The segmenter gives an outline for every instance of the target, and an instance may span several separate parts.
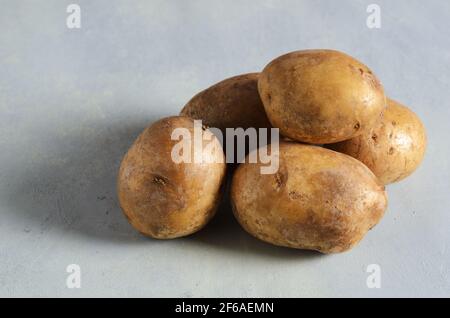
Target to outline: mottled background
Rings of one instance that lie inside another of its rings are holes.
[[[449,1],[415,0],[375,1],[381,6],[382,29],[368,29],[366,8],[373,1],[241,1],[172,1],[168,0],[134,1],[49,1],[0,0],[0,296],[383,296],[450,296],[450,172],[449,168],[450,110],[450,5]],[[429,146],[424,164],[412,177],[388,188],[390,203],[386,216],[358,247],[345,254],[328,256],[274,247],[253,239],[237,225],[230,213],[229,205],[223,205],[217,218],[203,231],[187,238],[171,241],[158,241],[145,238],[134,231],[121,214],[115,192],[115,181],[121,157],[141,130],[157,118],[177,113],[193,94],[226,77],[261,70],[268,61],[282,53],[303,48],[331,48],[344,51],[367,63],[382,80],[388,95],[410,106],[422,119],[428,130]],[[81,6],[82,29],[66,28],[66,6],[73,2]],[[66,284],[66,265],[79,263],[82,273],[81,289],[67,289]],[[373,262],[381,267],[382,289],[368,289],[366,267]]]

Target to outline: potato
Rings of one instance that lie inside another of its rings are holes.
[[[293,52],[279,57],[268,64],[260,75],[258,83],[259,92],[269,119],[272,125],[279,128],[281,134],[294,140],[316,144],[324,144],[337,142],[349,139],[373,128],[379,119],[386,104],[383,87],[377,78],[368,67],[344,53],[331,50],[306,50]]]
[[[369,167],[382,183],[388,184],[402,180],[414,172],[420,164],[424,157],[427,141],[425,129],[422,123],[415,113],[406,107],[388,98],[388,106],[384,113],[381,123],[372,130],[349,140],[327,146],[330,148],[349,155],[359,160]]]
[[[226,128],[235,128],[240,127],[246,129],[250,127],[259,128],[270,128],[271,126],[265,113],[263,105],[258,93],[257,84],[259,73],[249,73],[226,79],[210,87],[194,96],[182,109],[181,114],[196,119],[201,119],[204,125],[221,129],[224,134]]]
[[[140,232],[151,237],[161,239],[169,239],[188,235],[199,230],[213,217],[220,198],[221,186],[225,178],[226,166],[223,151],[218,140],[208,130],[204,131],[215,147],[212,151],[202,151],[197,148],[191,149],[192,159],[194,152],[200,151],[200,159],[214,163],[175,163],[171,155],[173,148],[179,141],[170,139],[174,128],[186,128],[193,137],[194,123],[192,119],[185,117],[169,117],[157,121],[143,131],[128,151],[121,164],[118,179],[118,196],[123,212],[131,224]],[[201,142],[205,148],[209,142],[205,140]]]
[[[279,168],[277,174],[260,174],[260,163],[252,164],[241,164],[233,177],[231,189],[232,204],[235,216],[244,229],[254,236],[271,244],[293,248],[315,250],[325,253],[334,253],[348,250],[358,243],[370,229],[376,225],[383,216],[387,203],[387,198],[383,186],[366,166],[349,156],[316,146],[306,145],[290,142],[281,142],[279,150]]]

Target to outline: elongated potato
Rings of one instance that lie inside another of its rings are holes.
[[[203,140],[203,150],[191,147],[191,163],[178,162],[173,160],[172,151],[179,141],[170,139],[175,128],[186,128],[193,140],[194,123],[192,119],[185,117],[168,117],[158,121],[144,130],[128,151],[121,164],[118,179],[118,193],[120,204],[125,215],[129,221],[137,230],[146,235],[160,239],[174,238],[188,235],[201,229],[213,216],[221,196],[220,192],[225,176],[224,154],[219,142],[209,130],[203,131],[211,141]],[[195,152],[204,163],[194,161]],[[214,146],[210,152],[205,149],[211,142]]]
[[[373,128],[379,119],[386,104],[383,87],[377,78],[368,67],[351,57],[343,53],[330,50],[308,50],[292,52],[279,57],[268,64],[260,75],[258,83],[259,92],[268,117],[272,125],[279,128],[281,134],[293,140],[316,144],[324,144],[333,143],[349,139]]]
[[[241,164],[233,177],[231,191],[234,214],[244,229],[257,238],[272,244],[294,248],[315,250],[325,253],[343,252],[351,248],[360,241],[369,230],[377,224],[382,217],[386,208],[387,200],[384,188],[370,170],[360,162],[346,155],[316,146],[305,145],[289,142],[281,142],[279,152],[279,169],[276,174],[260,174],[261,163],[253,164]]]
[[[259,73],[250,73],[228,78],[208,88],[194,96],[182,109],[181,114],[196,119],[201,119],[205,125],[221,129],[224,134],[226,128],[236,128],[240,127],[246,129],[251,127],[258,128],[269,128],[271,127],[264,110],[258,91],[257,84]]]
[[[381,123],[372,130],[354,138],[336,144],[328,145],[329,148],[349,155],[359,160],[369,167],[382,183],[387,184],[399,181],[410,175],[415,171],[422,161],[425,153],[427,140],[425,128],[416,114],[406,107],[388,98],[388,106],[384,113]]]

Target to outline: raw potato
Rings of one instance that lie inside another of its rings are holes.
[[[232,181],[231,194],[235,216],[247,232],[264,241],[277,245],[301,249],[317,250],[323,253],[334,253],[348,250],[358,243],[371,228],[377,224],[382,217],[386,208],[387,200],[384,188],[370,170],[360,162],[348,156],[321,147],[287,142],[281,142],[280,147],[279,171],[275,174],[265,175],[260,173],[260,164],[241,164],[237,170]]]
[[[169,239],[188,235],[201,229],[213,216],[219,201],[221,186],[224,180],[226,166],[224,162],[224,154],[219,142],[208,130],[203,132],[211,136],[216,149],[210,152],[204,151],[202,155],[202,160],[209,160],[218,163],[175,163],[171,158],[172,147],[180,141],[171,140],[172,131],[176,128],[188,128],[192,137],[194,124],[192,119],[185,117],[169,117],[160,120],[144,130],[131,147],[121,163],[118,180],[118,194],[121,207],[128,220],[137,230],[146,235],[160,239]],[[209,141],[203,141],[204,148]]]
[[[383,87],[380,82],[368,67],[351,57],[341,52],[330,50],[307,50],[293,52],[279,57],[267,65],[261,74],[258,83],[259,92],[268,117],[273,126],[280,128],[280,133],[294,140],[310,143],[323,144],[332,143],[349,139],[373,128],[379,119],[386,103]]]
[[[271,127],[264,110],[258,91],[257,84],[259,73],[250,73],[226,79],[210,87],[194,96],[185,106],[180,114],[195,119],[202,119],[203,123],[209,127],[220,128],[224,133],[226,128],[234,128],[241,127],[245,129],[250,127],[261,128],[269,128]]]
[[[328,146],[332,149],[349,155],[359,160],[368,166],[383,184],[388,184],[402,180],[414,172],[420,164],[425,154],[427,140],[424,126],[416,114],[406,107],[392,100],[388,99],[388,106],[384,113],[381,123],[371,131],[349,140]]]

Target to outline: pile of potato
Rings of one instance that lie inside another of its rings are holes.
[[[203,228],[213,216],[220,201],[226,180],[226,164],[220,142],[207,127],[228,128],[278,128],[282,137],[279,146],[279,168],[275,174],[260,174],[261,162],[253,163],[243,162],[235,169],[231,183],[231,197],[234,215],[245,230],[259,239],[275,245],[333,253],[347,251],[355,245],[380,221],[387,207],[386,185],[403,179],[411,174],[422,161],[426,146],[425,128],[418,117],[408,108],[386,97],[381,83],[368,67],[346,54],[331,50],[305,50],[288,53],[270,62],[261,73],[246,74],[227,79],[199,93],[189,101],[178,116],[161,119],[144,130],[128,151],[121,164],[118,180],[118,193],[121,206],[130,223],[143,234],[160,239],[169,239],[189,235]],[[171,134],[178,126],[194,131],[194,118],[203,120],[205,134],[210,134],[210,141],[218,145],[213,152],[202,152],[196,155],[210,159],[207,163],[174,163],[170,154],[177,141],[171,139]]]

